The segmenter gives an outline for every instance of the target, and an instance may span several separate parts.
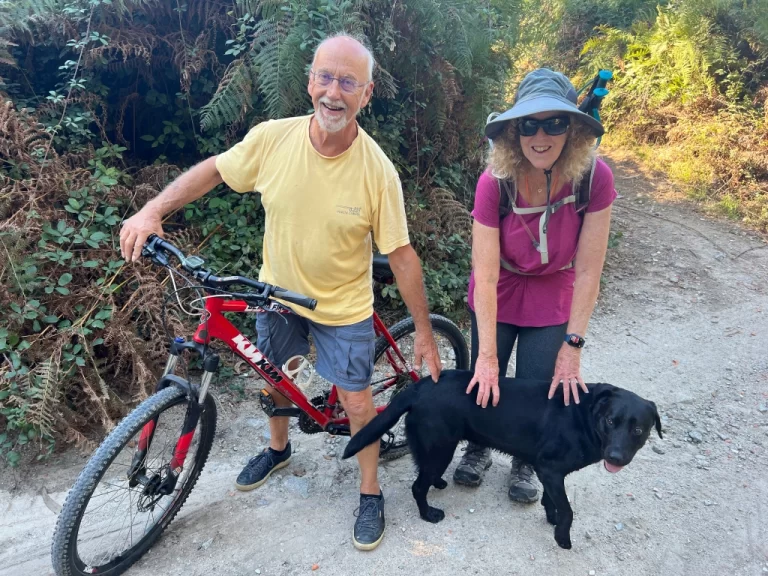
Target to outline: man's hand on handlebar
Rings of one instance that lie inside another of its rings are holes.
[[[142,248],[148,237],[153,233],[163,238],[163,232],[161,222],[161,217],[156,213],[145,208],[140,211],[130,218],[124,221],[120,233],[120,244],[122,257],[128,262],[137,261],[141,254]]]
[[[207,269],[203,268],[204,261],[196,256],[187,256],[177,247],[159,237],[155,237],[150,232],[148,243],[139,245],[139,255],[143,254],[141,249],[145,247],[144,256],[151,256],[153,262],[162,266],[168,266],[167,254],[175,256],[186,271],[192,274],[207,288],[213,288],[221,292],[227,292],[233,295],[247,300],[254,297],[266,301],[273,297],[313,310],[317,307],[317,300],[277,286],[240,276],[233,276],[219,277],[214,275]],[[242,294],[231,292],[228,288],[233,285],[243,285],[258,290],[258,294]]]

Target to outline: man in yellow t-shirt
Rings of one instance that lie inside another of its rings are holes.
[[[221,155],[205,160],[179,177],[124,224],[121,233],[121,250],[126,261],[136,260],[147,237],[153,233],[162,235],[161,219],[165,215],[203,196],[222,181],[238,193],[260,192],[266,216],[260,280],[315,298],[318,303],[314,311],[296,307],[296,315],[257,314],[258,348],[277,366],[309,351],[308,337],[311,333],[317,352],[316,372],[339,387],[339,395],[354,434],[376,415],[370,388],[374,350],[371,231],[378,249],[388,257],[402,296],[415,322],[414,364],[418,369],[424,360],[436,382],[442,366],[431,330],[419,259],[410,244],[400,181],[397,171],[376,143],[358,126],[355,117],[370,100],[373,90],[372,73],[374,62],[372,54],[355,38],[343,35],[324,40],[316,49],[307,87],[315,112],[309,116],[264,122],[253,128],[240,143]],[[383,499],[377,477],[379,444],[373,444],[357,454],[361,471],[360,506],[353,532],[354,546],[365,551],[375,548],[384,536]],[[261,486],[274,471],[287,465],[291,454],[287,417],[270,418],[270,447],[250,460],[236,480],[237,489],[250,490]],[[277,406],[290,406],[290,401],[268,386]]]

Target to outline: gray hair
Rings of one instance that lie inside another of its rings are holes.
[[[368,82],[372,81],[373,71],[375,63],[374,57],[370,49],[369,50],[367,39],[363,36],[351,33],[341,32],[325,38],[315,49],[312,62],[312,67],[313,67],[320,49],[323,45],[332,40],[339,38],[347,38],[355,41],[362,46],[366,54],[368,62]]]

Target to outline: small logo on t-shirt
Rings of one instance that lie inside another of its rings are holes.
[[[356,207],[340,205],[336,206],[338,214],[354,216],[360,216],[361,212],[361,207]]]

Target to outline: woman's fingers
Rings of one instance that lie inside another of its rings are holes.
[[[466,390],[467,394],[471,393],[475,385],[478,384],[478,377],[476,374],[471,380]]]
[[[555,376],[552,381],[548,394],[548,399],[552,399],[560,383],[559,377]]]
[[[478,385],[477,395],[476,400],[476,404],[485,407],[487,406],[489,389],[488,385],[479,378],[479,376],[475,375],[470,382],[466,390],[466,394],[470,394],[475,386]]]
[[[498,383],[498,379],[497,382],[492,388],[493,396],[492,404],[494,407],[497,406],[500,399],[500,389]]]
[[[481,405],[483,408],[487,407],[490,392],[490,388],[486,380],[480,383],[480,391],[478,395],[477,404]]]
[[[567,386],[572,392],[573,399],[576,404],[580,403],[578,384],[579,384],[577,378],[568,378]]]

